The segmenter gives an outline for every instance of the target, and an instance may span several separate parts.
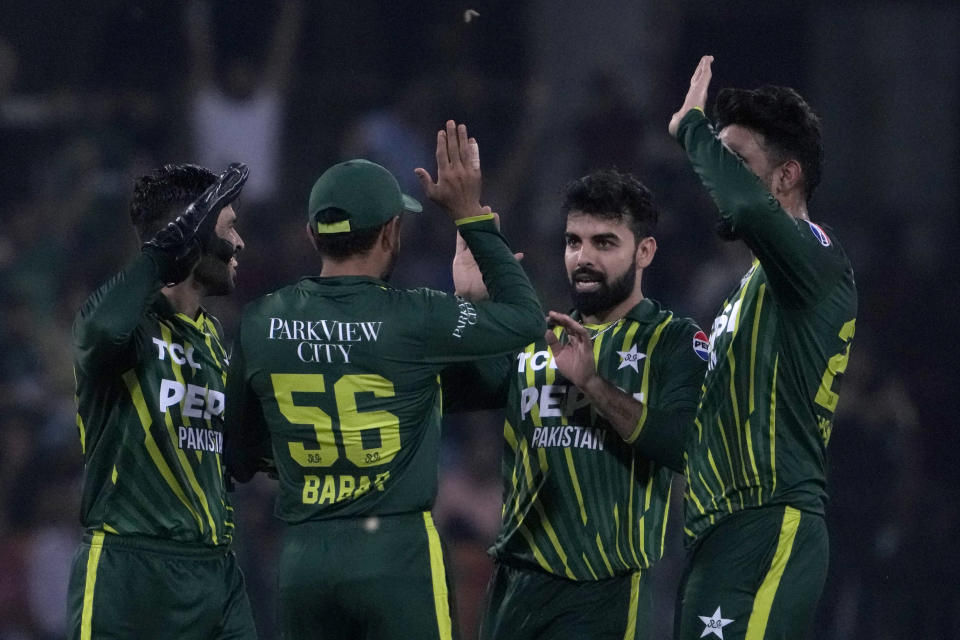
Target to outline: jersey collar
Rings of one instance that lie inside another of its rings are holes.
[[[332,288],[340,289],[353,286],[362,285],[374,285],[384,289],[391,288],[387,283],[380,279],[369,276],[342,276],[330,277],[310,276],[301,278],[298,283],[298,286],[309,291],[323,291]]]
[[[648,298],[644,298],[624,315],[624,318],[642,323],[646,323],[653,320],[660,310],[660,304]],[[578,311],[574,310],[570,315],[576,320],[582,322],[582,316]]]
[[[178,312],[172,305],[167,298],[162,292],[158,292],[152,304],[153,309],[162,317],[171,318],[175,317],[201,331],[205,329],[207,313],[204,307],[200,305],[196,318],[191,318],[185,314]]]

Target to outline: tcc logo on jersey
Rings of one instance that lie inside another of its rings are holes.
[[[155,337],[151,339],[158,349],[158,360],[164,361],[167,353],[174,362],[179,365],[189,364],[192,369],[199,370],[202,368],[200,364],[194,360],[195,347],[189,346],[185,349],[182,345],[173,342],[169,343]]]
[[[704,361],[708,361],[710,343],[708,338],[703,331],[698,331],[693,337],[692,345],[694,352]]]

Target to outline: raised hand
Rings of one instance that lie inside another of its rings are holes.
[[[695,108],[704,109],[712,73],[711,65],[714,60],[713,56],[705,55],[700,60],[691,78],[690,87],[681,108],[673,114],[668,125],[668,131],[672,137],[676,137],[680,122],[687,112]]]
[[[479,202],[481,190],[481,175],[478,145],[475,139],[468,137],[466,125],[458,125],[452,120],[448,120],[444,130],[438,131],[436,152],[437,168],[437,180],[436,184],[427,170],[418,167],[415,171],[428,198],[436,203],[449,213],[454,220],[485,214]]]
[[[457,233],[456,249],[452,264],[452,273],[455,290],[455,294],[473,302],[487,299],[489,295],[483,280],[482,275],[472,253],[461,235]],[[492,213],[495,223],[499,229],[499,215],[491,211],[490,207],[484,206],[481,213]],[[514,257],[519,261],[523,258],[524,253],[515,253]]]
[[[182,216],[187,224],[193,228],[202,249],[209,250],[218,218],[221,210],[238,198],[249,175],[248,166],[242,163],[232,163],[225,171],[221,173],[217,180],[209,187],[192,203],[188,207]]]
[[[587,330],[579,323],[568,315],[556,312],[551,310],[548,314],[548,325],[558,325],[562,327],[568,339],[563,343],[551,329],[546,330],[545,338],[548,346],[552,351],[557,368],[564,377],[579,388],[583,390],[588,382],[597,375],[593,352],[593,344]]]
[[[203,251],[211,248],[215,234],[215,226],[221,210],[238,197],[248,176],[248,167],[242,163],[233,163],[196,199],[176,218],[143,245],[142,250],[151,255],[158,266],[160,279],[169,287],[187,279]]]

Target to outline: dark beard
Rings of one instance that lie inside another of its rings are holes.
[[[581,316],[593,316],[610,309],[614,307],[632,294],[636,280],[636,270],[632,264],[624,273],[609,284],[605,281],[601,281],[598,290],[590,292],[577,292],[575,285],[575,277],[579,274],[586,274],[599,276],[599,274],[591,269],[579,268],[572,273],[570,286],[574,306]]]
[[[203,254],[194,269],[193,273],[195,281],[204,288],[204,295],[219,296],[231,294],[235,288],[235,283],[231,277],[228,263],[218,258],[207,254]]]

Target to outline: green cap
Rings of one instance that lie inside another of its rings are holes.
[[[347,220],[330,223],[316,223],[317,232],[321,234],[341,233],[378,226],[403,212],[422,212],[422,203],[402,192],[397,181],[389,171],[380,165],[363,159],[354,159],[332,166],[317,179],[310,193],[308,208],[308,220],[314,223],[317,212],[330,208],[341,209],[347,213]]]

